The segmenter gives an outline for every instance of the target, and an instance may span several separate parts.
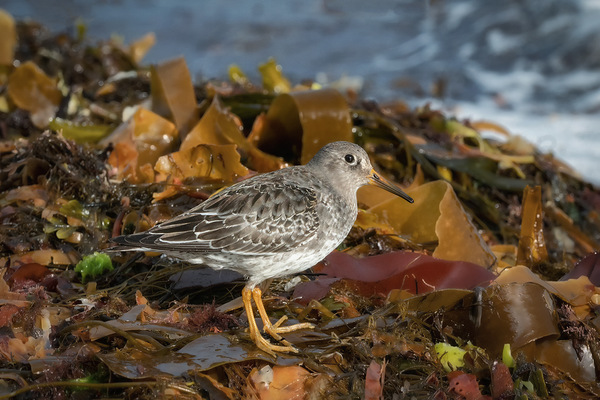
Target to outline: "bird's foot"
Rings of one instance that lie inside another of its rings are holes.
[[[250,333],[251,338],[258,348],[273,356],[276,356],[276,352],[285,353],[298,353],[299,351],[292,344],[287,341],[283,339],[279,342],[282,344],[277,345],[272,343],[263,337],[257,330],[255,335],[251,331]]]
[[[285,316],[281,317],[276,323],[271,323],[262,301],[262,291],[258,288],[253,288],[251,292],[253,298],[256,305],[263,324],[263,331],[268,334],[276,340],[283,343],[288,343],[280,335],[303,329],[314,329],[314,325],[310,323],[302,323],[286,326],[281,326],[288,318]]]
[[[262,301],[262,294],[259,288],[248,289],[247,287],[242,290],[242,297],[248,318],[249,324],[249,332],[252,339],[260,349],[274,356],[275,352],[298,353],[298,350],[290,343],[280,335],[302,329],[313,329],[315,325],[308,323],[300,323],[288,326],[280,326],[288,319],[285,315],[273,324],[270,320]],[[271,343],[261,335],[255,320],[251,302],[253,298],[256,305],[263,324],[263,331],[269,335],[280,344],[275,345]]]
[[[268,334],[274,338],[279,341],[283,340],[280,335],[292,332],[297,330],[308,329],[313,329],[316,327],[310,323],[299,323],[291,325],[285,326],[280,326],[289,318],[286,316],[282,316],[275,324],[265,323],[263,328],[264,332]]]

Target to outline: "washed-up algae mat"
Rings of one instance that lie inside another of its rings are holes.
[[[319,87],[310,81],[290,83],[274,59],[258,67],[263,82],[251,82],[235,64],[229,70],[230,80],[193,83],[184,58],[149,66],[142,63],[143,55],[155,40],[151,34],[127,46],[114,38],[97,44],[86,39],[84,26],[76,26],[73,35],[52,33],[32,22],[15,22],[7,13],[0,14],[0,398],[273,399],[362,398],[367,399],[598,398],[600,365],[600,191],[563,163],[492,121],[462,121],[424,105],[413,110],[400,101],[382,105],[343,88]],[[366,149],[378,171],[403,187],[416,202],[412,205],[373,187],[358,191],[360,212],[352,231],[339,249],[304,274],[268,283],[265,302],[270,318],[314,323],[316,329],[295,332],[286,336],[300,351],[275,357],[257,350],[246,333],[247,321],[239,298],[244,278],[230,271],[215,272],[152,253],[107,254],[110,237],[145,230],[196,205],[221,188],[256,174],[307,162],[323,144],[338,140],[354,141]]]

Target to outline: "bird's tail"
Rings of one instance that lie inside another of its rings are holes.
[[[112,246],[103,250],[103,251],[108,252],[119,252],[142,251],[153,251],[145,247],[144,247],[137,238],[141,239],[145,235],[139,234],[133,234],[131,235],[127,235],[117,236],[110,239],[109,242],[113,244]]]

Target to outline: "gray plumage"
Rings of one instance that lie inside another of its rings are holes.
[[[356,190],[360,187],[371,182],[386,187],[383,183],[373,182],[374,173],[367,154],[360,146],[345,142],[336,142],[324,146],[306,166],[296,166],[253,177],[231,186],[214,195],[196,207],[145,232],[113,238],[113,242],[119,245],[111,250],[130,251],[157,251],[193,263],[206,265],[214,269],[225,268],[239,272],[248,278],[248,287],[252,288],[266,279],[284,276],[306,270],[321,260],[341,243],[349,232],[357,216]]]

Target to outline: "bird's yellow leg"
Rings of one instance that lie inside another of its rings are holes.
[[[252,305],[252,290],[246,287],[242,291],[242,299],[247,316],[249,325],[249,333],[251,338],[257,346],[260,349],[275,357],[275,352],[297,352],[297,350],[287,342],[283,342],[287,345],[274,345],[265,339],[261,334],[257,326]],[[262,305],[262,300],[260,304]]]
[[[279,326],[288,319],[285,315],[274,324],[271,323],[262,301],[262,292],[259,287],[252,288],[252,296],[256,305],[261,318],[263,322],[263,330],[274,338],[279,341],[283,340],[280,335],[282,333],[287,333],[302,329],[313,329],[314,325],[310,323],[300,323],[283,327]]]

